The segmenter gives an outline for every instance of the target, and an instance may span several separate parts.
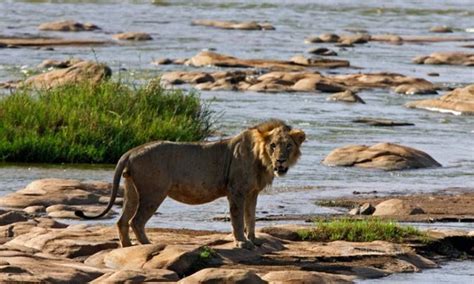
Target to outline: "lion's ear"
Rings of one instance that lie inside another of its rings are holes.
[[[291,135],[291,136],[298,145],[298,146],[302,144],[305,140],[306,139],[306,135],[305,135],[304,131],[303,131],[299,129],[292,129],[289,134]]]

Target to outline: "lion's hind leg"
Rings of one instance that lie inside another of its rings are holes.
[[[146,191],[138,185],[137,190],[141,193],[147,192],[150,195],[144,194],[143,198],[139,198],[142,196],[139,196],[138,208],[134,216],[131,221],[131,225],[137,239],[140,244],[151,244],[145,232],[145,226],[148,220],[152,217],[167,195],[168,188],[164,187],[154,186],[151,191]]]
[[[120,218],[117,223],[121,245],[123,247],[127,247],[132,245],[130,240],[129,231],[130,226],[129,225],[130,221],[135,214],[137,210],[138,206],[138,197],[136,189],[132,179],[130,178],[125,178],[124,203],[123,202],[122,214]]]

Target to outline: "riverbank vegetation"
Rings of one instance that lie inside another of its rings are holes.
[[[357,220],[345,219],[336,219],[329,221],[316,221],[315,226],[309,229],[299,230],[297,233],[301,240],[314,241],[322,241],[320,242],[342,240],[356,242],[369,242],[379,240],[394,242],[402,242],[408,239],[425,241],[427,236],[412,226],[402,226],[393,221],[387,221],[376,219]]]
[[[156,80],[140,86],[129,86],[123,82],[105,81],[98,84],[77,83],[46,90],[19,89],[12,94],[0,99],[0,161],[13,162],[74,163],[115,163],[121,155],[131,148],[153,140],[196,141],[209,136],[212,122],[212,115],[206,105],[202,105],[198,96],[194,93],[186,93],[180,90],[164,90]]]

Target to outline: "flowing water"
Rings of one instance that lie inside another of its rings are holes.
[[[113,68],[116,77],[123,76],[139,79],[157,76],[164,71],[193,69],[185,66],[157,66],[150,64],[155,58],[189,58],[204,49],[213,49],[217,52],[245,58],[287,59],[312,47],[303,43],[305,37],[328,32],[347,33],[347,29],[364,29],[373,34],[427,35],[430,27],[441,25],[452,26],[455,30],[453,36],[474,36],[465,29],[474,28],[474,6],[470,0],[431,1],[393,1],[389,0],[347,1],[224,1],[53,1],[0,1],[0,35],[9,36],[35,35],[74,38],[110,39],[112,34],[125,31],[138,31],[150,33],[154,40],[146,42],[113,44],[93,47],[56,47],[52,50],[30,48],[0,49],[0,81],[21,79],[45,59],[61,59],[73,57],[103,61]],[[406,193],[431,192],[450,187],[474,187],[474,117],[429,112],[404,108],[403,104],[423,96],[402,96],[386,90],[368,90],[358,94],[368,103],[353,105],[328,102],[325,94],[311,93],[288,93],[268,94],[248,92],[201,92],[202,99],[210,102],[210,108],[220,114],[216,128],[227,135],[234,135],[244,128],[268,118],[277,117],[305,130],[308,140],[303,146],[301,160],[284,178],[275,180],[273,187],[265,191],[259,200],[258,212],[259,216],[288,214],[334,213],[336,210],[319,207],[313,204],[316,198],[350,195],[354,191],[376,190],[380,193]],[[338,58],[346,59],[362,70],[350,68],[318,71],[335,73],[372,72],[389,71],[423,78],[452,87],[474,82],[473,67],[416,65],[410,63],[413,57],[439,51],[469,51],[459,42],[394,45],[372,42],[354,48],[344,49],[328,46],[338,52]],[[394,142],[425,151],[442,164],[443,168],[393,172],[349,168],[331,168],[321,165],[320,161],[334,148],[349,144],[371,144],[380,142]],[[48,177],[73,178],[85,180],[111,180],[113,167],[84,167],[4,164],[0,166],[0,195],[19,189],[33,180]],[[168,199],[160,208],[160,214],[153,218],[152,223],[157,226],[229,230],[229,223],[212,221],[212,217],[227,213],[227,202],[223,199],[203,206],[186,206]],[[190,25],[193,19],[247,20],[268,21],[276,27],[276,31],[229,31]],[[100,32],[65,33],[37,31],[39,23],[70,18],[82,22],[91,22],[102,27]],[[351,120],[361,117],[379,117],[411,122],[416,126],[389,128],[378,128],[352,123]],[[439,77],[427,76],[432,72],[440,73]]]

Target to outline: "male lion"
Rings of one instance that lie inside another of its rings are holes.
[[[273,181],[274,176],[281,176],[287,173],[289,167],[295,164],[301,154],[300,147],[305,139],[305,133],[301,130],[292,128],[280,120],[270,120],[245,130],[235,137],[215,142],[189,143],[181,143],[162,141],[145,144],[130,150],[121,157],[116,167],[113,183],[111,198],[105,210],[97,216],[85,216],[83,211],[75,211],[77,216],[88,219],[100,218],[110,210],[114,203],[122,174],[125,179],[125,186],[123,212],[117,224],[122,247],[132,246],[129,235],[130,224],[139,243],[144,244],[150,243],[145,233],[145,225],[163,201],[168,196],[178,201],[188,204],[203,204],[224,196],[228,198],[234,237],[236,246],[243,248],[252,248],[255,241],[255,214],[258,193]]]

